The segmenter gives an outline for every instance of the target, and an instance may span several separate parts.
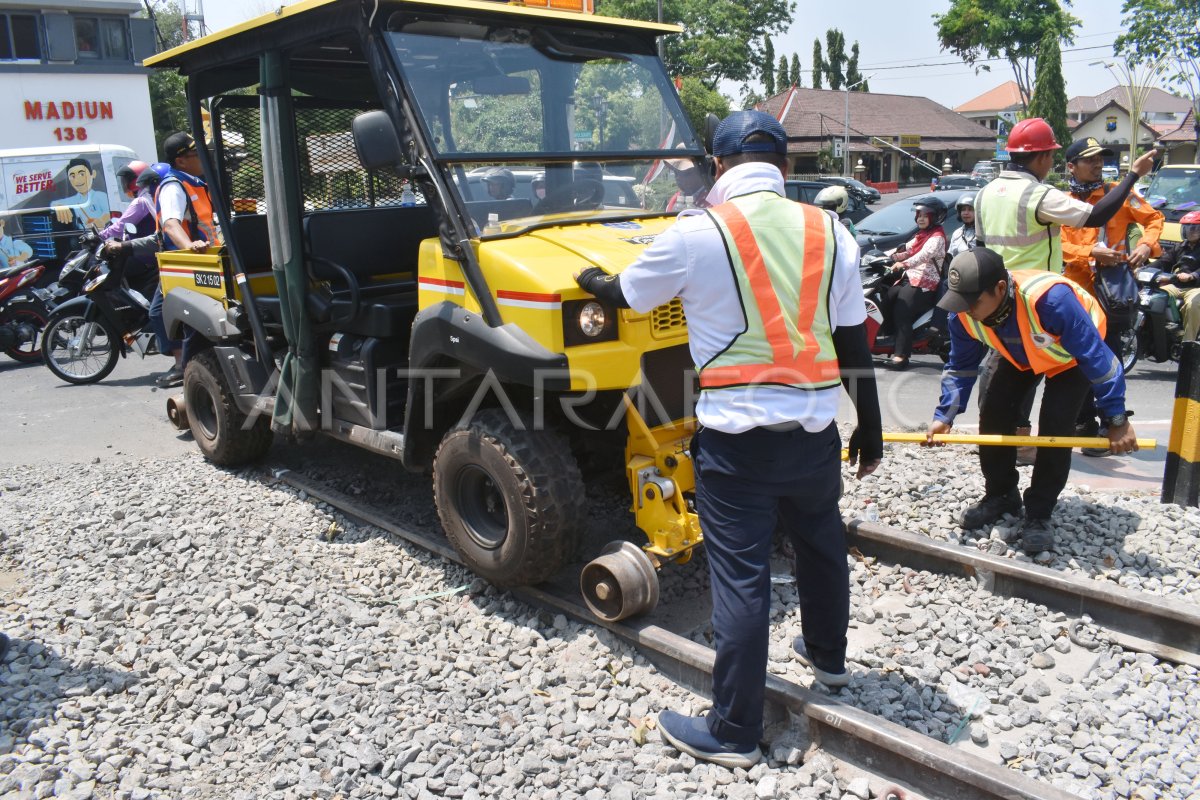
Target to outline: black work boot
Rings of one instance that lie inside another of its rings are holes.
[[[980,501],[968,507],[962,514],[960,518],[960,526],[964,529],[975,529],[990,525],[1001,519],[1006,514],[1021,515],[1023,508],[1020,492],[1016,488],[1003,495],[987,495]]]
[[[1054,545],[1053,530],[1049,518],[1026,518],[1022,524],[1020,544],[1022,549],[1027,555],[1034,556],[1044,551],[1052,550]]]

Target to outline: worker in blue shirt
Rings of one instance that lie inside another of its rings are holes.
[[[928,430],[927,443],[932,444],[934,435],[949,432],[956,415],[966,407],[980,363],[990,347],[1002,357],[981,404],[980,434],[1014,434],[1024,394],[1046,378],[1039,420],[1040,436],[1072,436],[1077,414],[1090,387],[1106,420],[1110,451],[1119,454],[1137,450],[1136,437],[1126,415],[1124,374],[1119,360],[1104,343],[1106,321],[1097,301],[1076,283],[1045,270],[1007,270],[1000,255],[982,246],[955,256],[947,272],[948,291],[938,305],[950,313],[951,354],[943,372],[941,398]],[[1069,475],[1072,451],[1067,448],[1039,448],[1030,486],[1020,497],[1015,447],[981,446],[978,453],[985,480],[985,498],[965,510],[960,521],[965,530],[991,525],[1006,514],[1023,515],[1021,547],[1030,556],[1054,547],[1051,515]]]

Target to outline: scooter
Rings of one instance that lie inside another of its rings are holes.
[[[110,264],[103,254],[103,244],[94,230],[82,237],[87,258],[75,269],[82,269],[83,281],[80,295],[54,308],[42,337],[42,357],[48,368],[59,378],[73,384],[97,383],[112,372],[119,360],[134,350],[142,357],[158,354],[156,339],[149,325],[149,301],[141,290],[130,285],[125,276],[125,265],[130,259],[121,257]]]
[[[41,359],[40,342],[41,333],[47,323],[47,311],[41,299],[36,296],[33,288],[45,269],[41,261],[32,261],[0,269],[0,350],[19,363],[32,363]]]
[[[867,308],[866,331],[870,350],[873,355],[889,356],[895,353],[895,335],[880,335],[880,330],[885,321],[882,309],[884,296],[889,288],[899,280],[899,275],[890,271],[890,267],[895,263],[888,255],[877,249],[871,249],[863,253],[860,260],[860,278]],[[936,354],[945,362],[949,360],[950,348],[949,336],[944,321],[939,326],[936,306],[914,320],[912,354]]]
[[[1152,266],[1146,266],[1137,270],[1135,275],[1139,288],[1139,303],[1134,323],[1137,345],[1137,356],[1161,363],[1168,361],[1179,362],[1182,352],[1184,326],[1177,300],[1161,287],[1168,284],[1179,285],[1173,274]]]

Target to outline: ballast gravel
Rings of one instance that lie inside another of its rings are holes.
[[[806,743],[787,730],[772,730],[763,763],[749,771],[709,767],[660,744],[651,719],[663,707],[697,712],[705,705],[603,630],[534,610],[458,568],[370,527],[361,527],[273,478],[269,467],[286,466],[377,506],[403,526],[437,531],[430,479],[350,448],[276,446],[264,467],[237,472],[219,470],[199,459],[43,466],[0,472],[0,601],[12,648],[0,668],[0,797],[481,797],[871,797],[866,782],[819,754],[804,759]],[[855,559],[852,574],[851,685],[833,696],[919,732],[1088,798],[1185,798],[1200,795],[1197,672],[1112,647],[1099,629],[1030,604],[991,596],[969,582]],[[1059,553],[1038,563],[1194,603],[1200,596],[1200,516],[1150,497],[1067,488],[1057,513]],[[962,450],[890,448],[879,477],[846,481],[845,515],[879,514],[880,521],[1018,559],[1012,524],[965,534],[953,520],[983,490],[975,457]],[[637,542],[621,480],[589,480],[590,550],[622,535]],[[788,653],[790,637],[800,632],[794,585],[781,559],[770,669],[807,685],[811,678]],[[706,595],[703,555],[663,573],[663,607]]]

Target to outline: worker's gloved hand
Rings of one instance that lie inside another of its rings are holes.
[[[616,276],[611,275],[599,267],[592,266],[582,270],[574,276],[577,283],[584,290],[594,295],[598,294],[597,290],[599,285],[605,282],[615,279]]]
[[[882,429],[857,426],[850,437],[848,448],[849,465],[853,466],[858,463],[861,455],[861,464],[856,476],[860,478],[874,471],[882,459],[883,451]]]

